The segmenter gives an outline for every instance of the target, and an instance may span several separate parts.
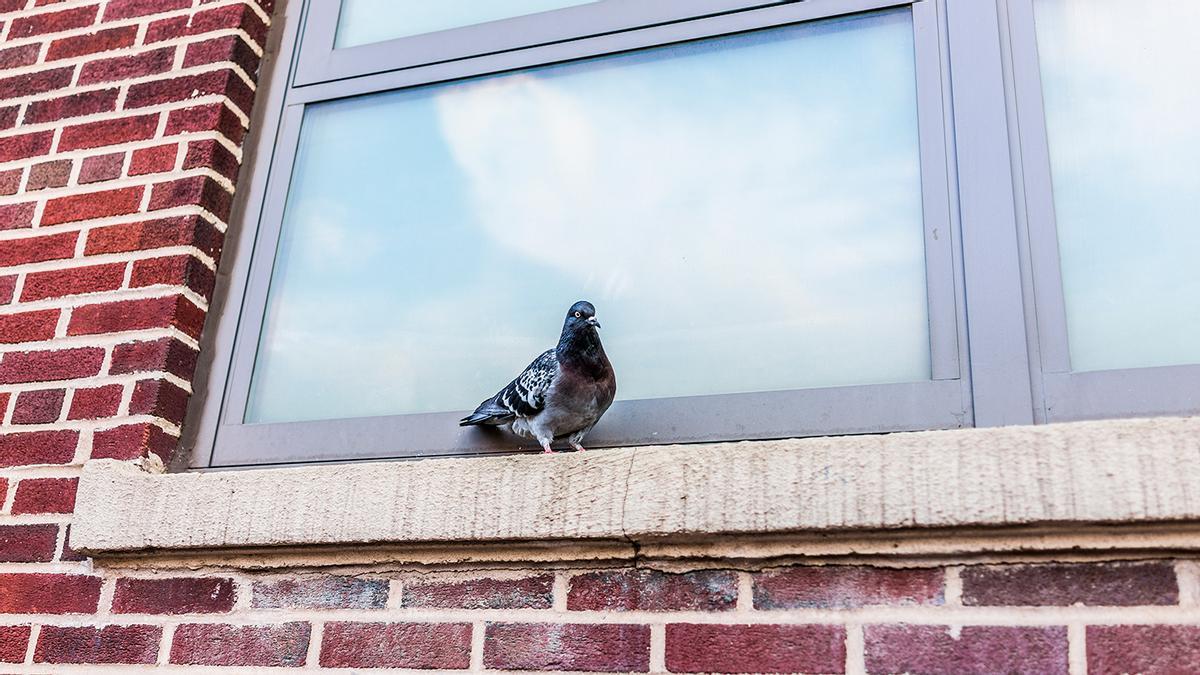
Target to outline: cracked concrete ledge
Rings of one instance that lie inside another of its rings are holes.
[[[129,463],[102,459],[85,464],[71,534],[71,547],[92,555],[273,547],[460,544],[474,546],[518,542],[567,545],[616,543],[655,546],[676,541],[738,541],[744,549],[747,535],[766,541],[781,536],[820,537],[870,532],[917,536],[939,529],[1052,528],[1060,534],[1101,525],[1200,523],[1200,418],[1157,418],[1014,427],[679,446],[627,448],[545,456],[533,455],[170,474],[156,473]]]

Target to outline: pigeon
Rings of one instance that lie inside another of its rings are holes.
[[[556,437],[568,436],[568,442],[575,450],[584,451],[581,441],[611,405],[616,391],[615,372],[604,351],[598,332],[600,325],[595,317],[595,307],[588,301],[578,301],[568,310],[557,346],[542,353],[516,378],[492,397],[482,402],[473,413],[460,421],[460,426],[484,425],[495,426],[508,425],[512,432],[522,437],[536,439],[545,453],[552,453],[551,444]]]

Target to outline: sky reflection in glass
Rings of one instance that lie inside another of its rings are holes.
[[[1193,0],[1036,0],[1035,9],[1072,367],[1077,371],[1200,363],[1200,75],[1200,2]]]
[[[335,47],[344,48],[531,14],[585,4],[591,4],[592,0],[342,0],[335,43]]]
[[[630,399],[924,380],[930,377],[911,15],[904,10],[813,23],[434,87],[381,94],[311,106],[304,120],[246,421],[278,421],[469,409],[494,392],[555,341],[567,306],[582,297],[596,303],[604,340],[619,375],[618,399]]]

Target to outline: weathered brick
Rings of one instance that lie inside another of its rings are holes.
[[[47,340],[54,336],[57,322],[59,318],[60,309],[30,311],[14,314],[0,315],[0,343],[9,344]],[[4,367],[0,365],[0,372]]]
[[[71,82],[73,67],[60,67],[0,79],[0,100],[32,96],[68,87]]]
[[[318,577],[293,578],[253,582],[252,606],[256,608],[355,609],[382,609],[386,605],[389,585],[387,580],[337,576],[322,576]]]
[[[17,275],[4,275],[0,277],[0,305],[4,304],[8,304],[12,302],[14,298],[16,285]]]
[[[60,11],[15,18],[12,23],[9,33],[8,38],[15,39],[85,27],[93,23],[98,13],[98,5],[92,5],[72,8]]]
[[[25,302],[83,294],[114,290],[120,288],[124,277],[125,263],[112,263],[33,273],[27,275],[20,299]]]
[[[240,144],[245,136],[246,130],[240,119],[224,103],[211,103],[168,112],[166,132],[167,136],[193,132],[217,131],[235,144]]]
[[[1122,673],[1163,674],[1200,673],[1200,625],[1115,625],[1110,626],[1089,626],[1086,631],[1087,672],[1102,675]]]
[[[131,25],[105,29],[82,35],[78,35],[54,40],[49,45],[46,57],[46,61],[70,58],[132,46],[135,42],[138,29],[137,25]]]
[[[964,626],[956,638],[948,626],[874,625],[865,628],[865,654],[867,670],[871,673],[896,673],[903,672],[956,675],[1003,673],[1037,675],[1067,674],[1068,670],[1067,630],[1060,627]]]
[[[210,168],[228,179],[232,182],[236,182],[240,166],[239,160],[218,141],[211,139],[206,139],[189,144],[183,165],[184,170],[201,167]]]
[[[214,180],[206,176],[193,176],[185,178],[153,185],[149,206],[150,210],[168,209],[173,207],[199,205],[221,220],[227,220],[232,204],[232,194]]]
[[[737,579],[734,573],[726,571],[699,571],[677,574],[641,569],[628,569],[587,573],[572,577],[568,597],[568,610],[616,611],[637,610],[660,611],[679,610],[717,611],[732,609],[737,603]]]
[[[78,480],[74,478],[29,478],[19,482],[11,513],[18,514],[72,513],[74,507]]]
[[[154,113],[99,121],[69,126],[62,130],[58,148],[61,152],[93,148],[149,139],[154,136],[160,114]]]
[[[256,74],[259,63],[259,57],[241,37],[236,35],[229,35],[193,43],[187,46],[183,64],[184,68],[220,62],[231,62],[241,67],[244,72],[252,77]]]
[[[55,234],[37,237],[30,237],[5,241],[5,245],[0,248],[0,266],[10,266],[50,260],[71,258],[73,254],[78,234],[74,232],[64,232]]]
[[[1169,562],[1148,562],[1144,563],[1094,563],[972,566],[964,569],[961,575],[963,586],[962,601],[967,606],[1064,606],[1078,603],[1095,606],[1170,605],[1178,603],[1178,588],[1173,567]]]
[[[215,613],[231,611],[236,598],[233,580],[228,578],[188,577],[172,578],[122,578],[117,580],[112,609],[115,613],[178,614]]]
[[[242,112],[248,112],[254,98],[254,90],[233,71],[229,69],[211,71],[134,84],[130,86],[125,99],[125,109],[131,109],[182,101],[206,95],[222,95],[228,97]]]
[[[78,180],[80,184],[87,184],[115,179],[120,177],[124,161],[124,153],[119,152],[89,157],[83,160]],[[141,196],[141,190],[136,190],[139,200]]]
[[[192,6],[190,0],[109,0],[105,5],[103,13],[103,21],[109,21],[137,17],[186,8]]]
[[[0,138],[0,162],[8,162],[47,154],[50,150],[53,140],[54,130],[48,130],[26,134]]]
[[[64,540],[63,549],[59,559],[62,561],[83,561],[88,559],[87,556],[81,554],[72,549],[70,542],[71,526],[67,524]]]
[[[197,363],[197,352],[184,343],[172,338],[163,338],[158,340],[126,343],[114,347],[110,373],[115,374],[124,374],[140,372],[162,371],[169,372],[189,381]]]
[[[65,187],[69,179],[72,167],[72,160],[55,160],[36,164],[30,167],[26,190],[33,191],[49,188]]]
[[[160,457],[165,462],[169,461],[174,451],[178,439],[168,434],[156,425],[148,423],[139,423],[120,426],[95,432],[93,439],[92,459],[109,459],[130,460],[147,456],[152,453]]]
[[[24,661],[31,632],[31,626],[0,626],[0,662],[7,663],[23,663]]]
[[[0,433],[0,467],[46,464],[65,464],[73,460],[79,432],[71,430],[57,430],[22,433]]]
[[[156,660],[162,629],[156,626],[140,625],[119,626],[110,625],[101,627],[86,626],[80,627],[54,626],[43,626],[34,652],[34,661],[38,663],[123,664],[153,664]]]
[[[0,106],[0,130],[4,130],[11,129],[15,127],[20,110],[20,106],[14,105],[8,106]],[[0,149],[5,145],[3,139],[0,139]]]
[[[754,604],[755,609],[834,608],[850,608],[874,605],[937,605],[943,602],[943,570],[939,568],[910,568],[906,569],[832,565],[828,566],[799,566],[753,574]]]
[[[845,666],[845,628],[833,625],[768,625],[667,624],[666,629],[666,667],[673,672],[842,673]]]
[[[93,576],[40,573],[0,573],[0,612],[10,614],[91,614],[96,611],[100,594],[101,578]]]
[[[139,288],[153,286],[181,286],[186,287],[208,300],[215,285],[216,275],[197,258],[191,255],[178,255],[138,260],[133,263],[130,281],[131,288]]]
[[[84,254],[91,255],[136,251],[145,251],[161,247],[191,245],[215,259],[219,254],[223,240],[222,234],[210,223],[198,215],[157,219],[93,229],[88,235]]]
[[[176,144],[171,144],[140,149],[133,152],[130,164],[129,172],[130,176],[173,171],[180,146]]]
[[[477,609],[549,608],[552,603],[553,575],[541,575],[519,579],[500,579],[486,578],[449,582],[432,582],[404,583],[402,593],[402,607],[431,607]]]
[[[12,69],[32,64],[36,62],[42,45],[37,42],[18,46],[0,50],[0,70]]]
[[[466,623],[385,623],[333,622],[325,625],[320,655],[320,665],[324,667],[440,669],[466,669],[470,665],[471,624]]]
[[[94,60],[82,65],[78,84],[83,85],[112,82],[118,82],[166,72],[172,69],[176,47],[166,47],[136,54],[116,56]]]
[[[143,185],[68,196],[49,200],[43,212],[42,225],[51,225],[97,218],[128,214],[138,212],[144,190]]]
[[[76,389],[68,415],[69,420],[98,419],[112,417],[117,414],[123,389],[121,385],[107,385],[98,387],[81,389]]]
[[[490,623],[485,627],[484,664],[486,668],[521,670],[573,670],[611,672],[646,672],[649,668],[649,627],[644,625],[609,624]]]
[[[33,202],[24,202],[26,203],[8,204],[0,205],[0,230],[20,229],[32,227],[32,222],[36,204]],[[9,242],[5,242],[7,246]]]
[[[3,171],[0,171],[0,195],[7,196],[17,194],[24,172],[24,168],[16,168]]]
[[[176,630],[170,651],[170,662],[174,664],[220,666],[248,666],[281,667],[303,665],[307,652],[311,628],[307,622],[293,622],[285,624],[240,626],[216,624],[182,624]]]
[[[181,427],[186,412],[189,393],[183,389],[172,383],[161,379],[148,379],[137,382],[135,386],[130,404],[130,413],[151,415],[165,419]]]
[[[81,335],[111,333],[157,328],[175,327],[194,338],[199,338],[205,313],[180,294],[165,297],[109,302],[82,306],[74,309],[67,330],[67,335]]]
[[[238,4],[202,11],[191,17],[174,17],[153,22],[149,26],[145,39],[146,44],[183,36],[201,35],[219,30],[238,28],[242,29],[260,46],[265,44],[267,27],[260,17],[247,6]]]
[[[57,543],[58,526],[51,524],[39,524],[35,525],[0,525],[0,562],[49,562],[53,559]]]
[[[95,347],[83,347],[79,348],[8,353],[0,363],[0,384],[43,382],[89,377],[98,374],[104,357],[104,349]]]
[[[70,118],[115,110],[118,93],[118,89],[106,89],[75,93],[65,96],[30,103],[25,114],[25,123],[29,124],[51,122]]]
[[[4,503],[7,498],[8,483],[7,478],[0,477],[0,503]],[[7,405],[8,396],[9,396],[8,392],[0,393],[0,409]]]
[[[17,397],[13,412],[12,420],[13,424],[44,424],[53,422],[57,420],[62,409],[65,393],[65,389],[45,389],[20,392]]]

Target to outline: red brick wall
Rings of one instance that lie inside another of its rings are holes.
[[[68,535],[80,466],[90,458],[170,457],[179,435],[229,213],[270,15],[270,0],[0,0],[0,665],[1,672],[89,672],[94,664],[212,665],[234,674],[251,666],[340,668],[842,672],[1200,672],[1200,575],[1191,561],[1014,565],[875,560],[874,565],[783,566],[754,571],[716,562],[685,574],[631,569],[556,569],[531,565],[505,571],[420,571],[386,566],[253,572],[226,566],[179,566],[151,558],[140,566],[88,560],[70,550]]]

